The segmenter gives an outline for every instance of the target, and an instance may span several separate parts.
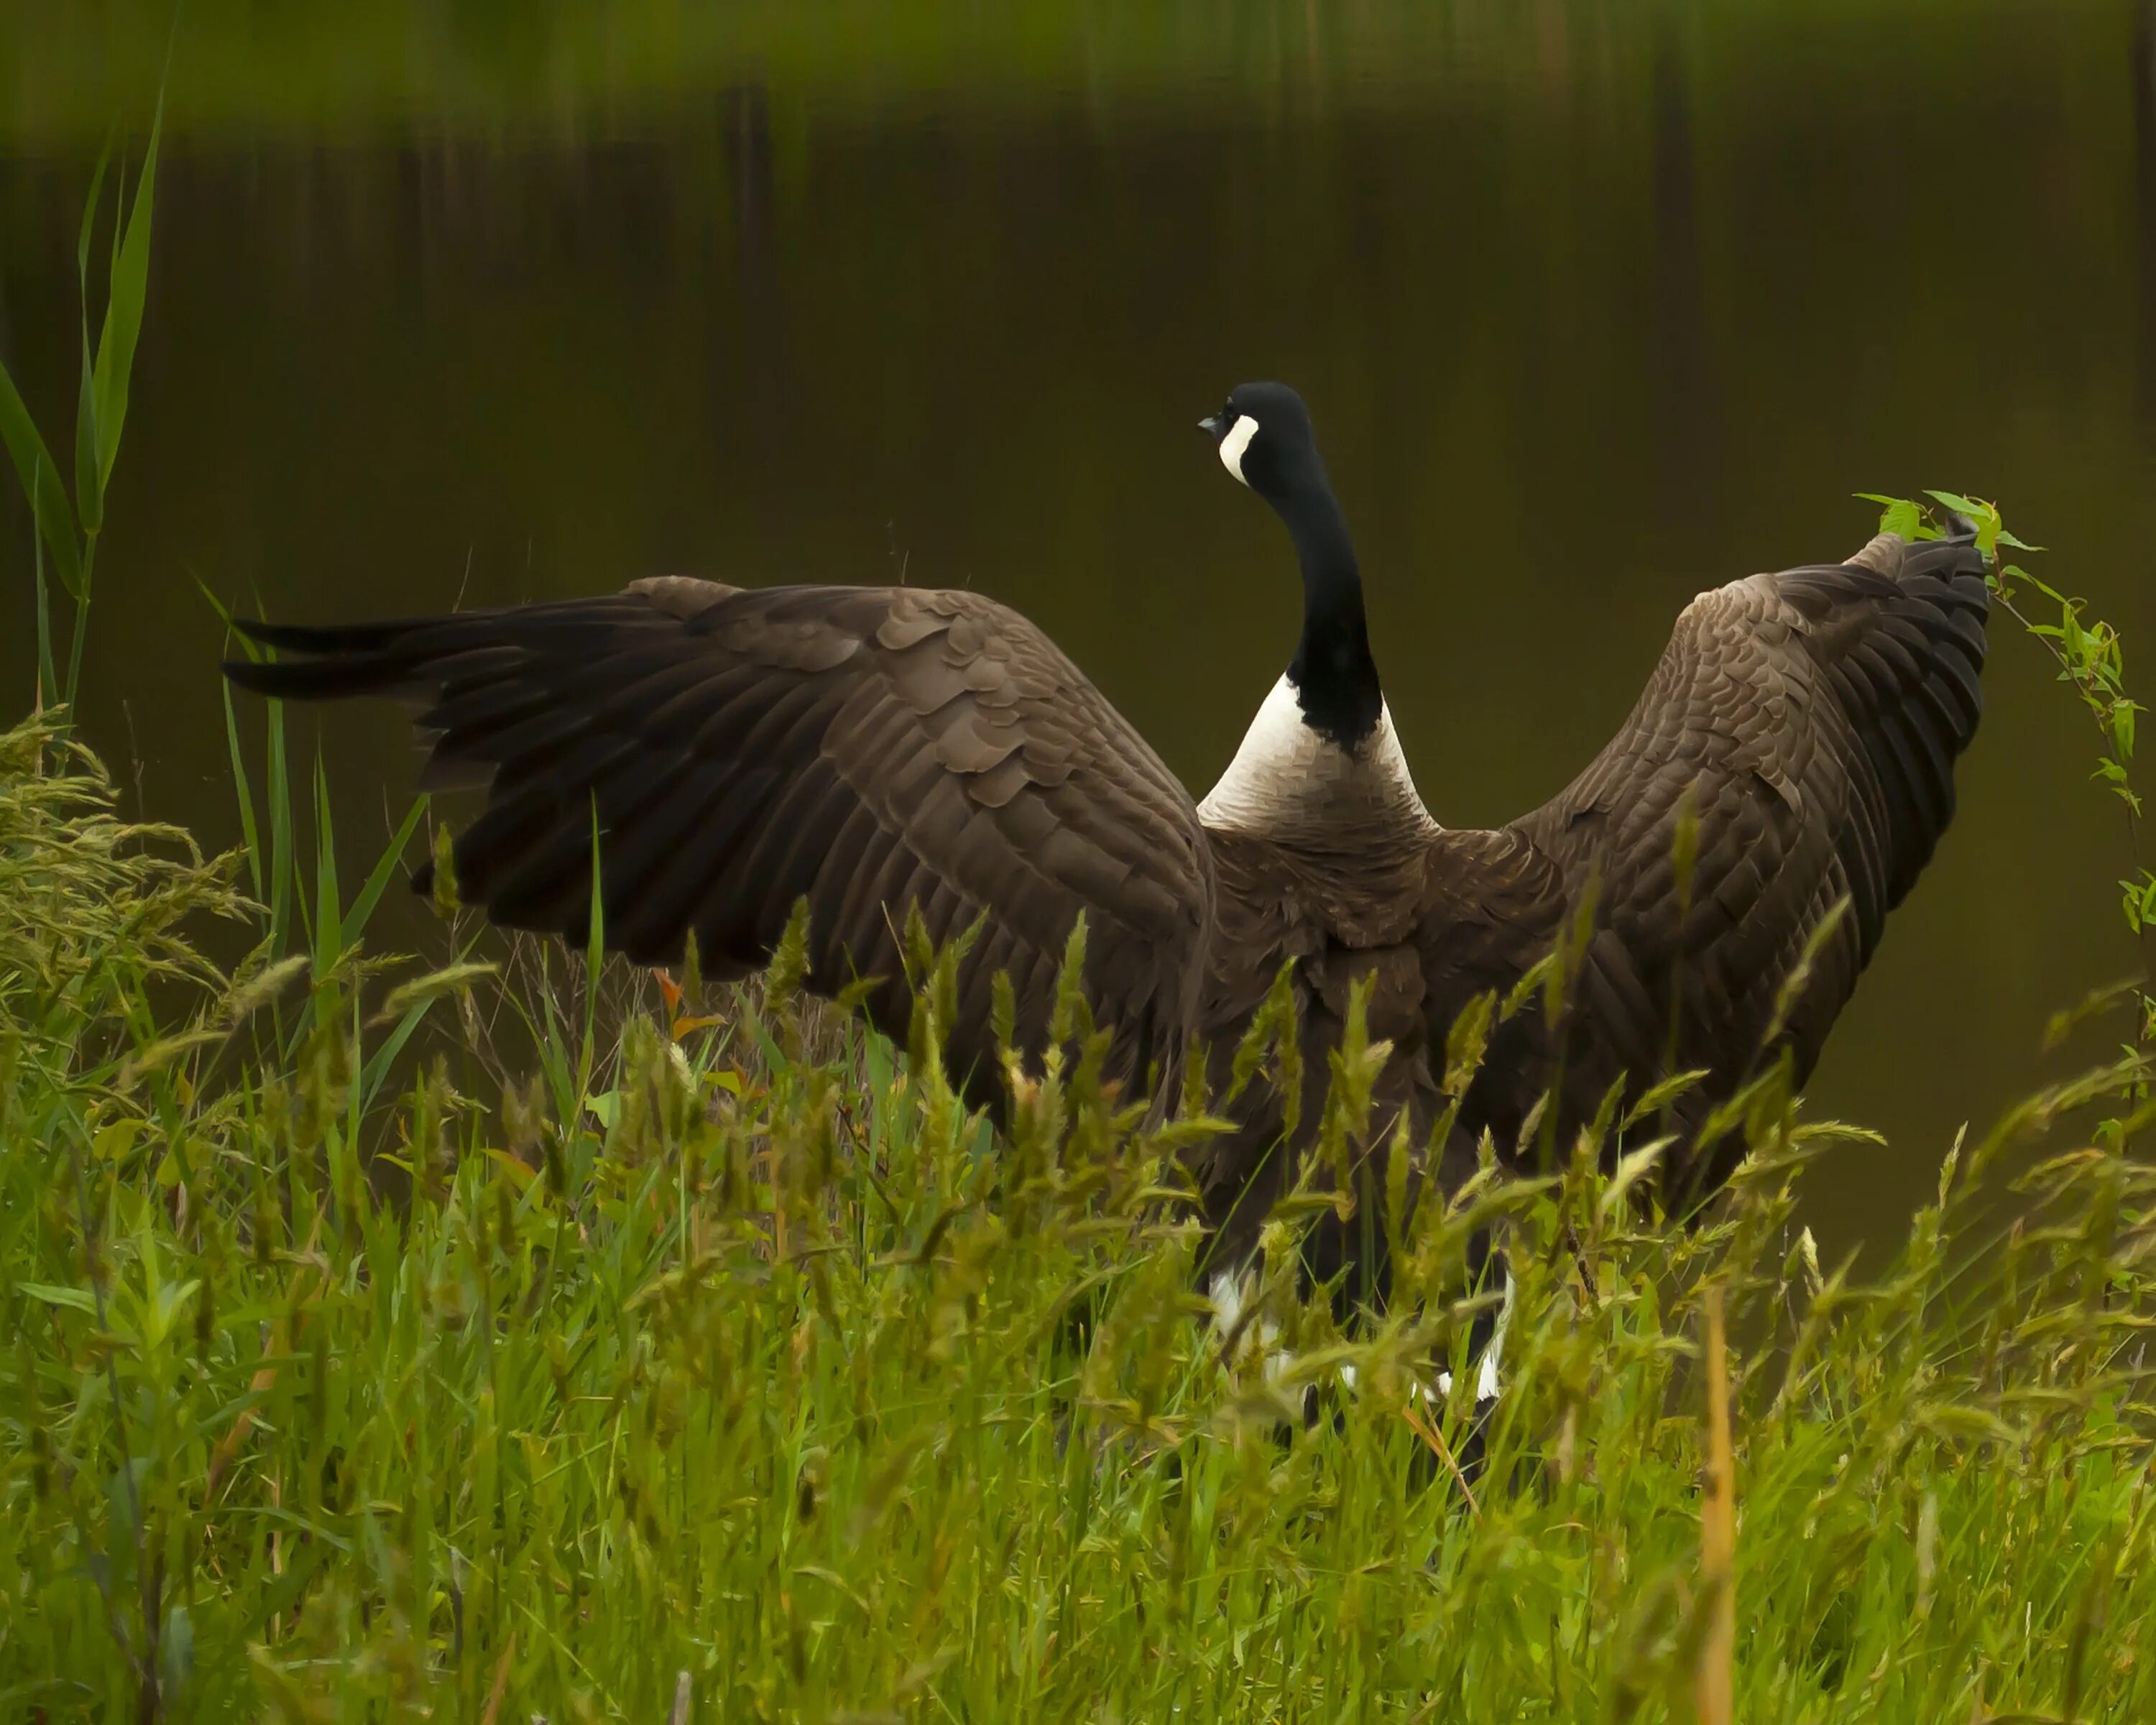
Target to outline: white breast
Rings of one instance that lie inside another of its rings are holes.
[[[1283,675],[1262,703],[1227,770],[1198,808],[1201,821],[1210,828],[1286,836],[1305,832],[1378,826],[1434,832],[1437,829],[1417,793],[1387,707],[1382,706],[1378,725],[1371,735],[1350,751],[1326,737],[1306,723],[1294,685]]]

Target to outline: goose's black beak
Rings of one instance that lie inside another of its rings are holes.
[[[1218,443],[1224,433],[1223,416],[1217,413],[1209,415],[1198,422],[1199,429]]]

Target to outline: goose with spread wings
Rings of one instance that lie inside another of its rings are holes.
[[[758,967],[805,898],[814,988],[878,978],[866,1014],[902,1038],[910,1006],[901,945],[911,912],[941,941],[978,927],[963,966],[947,1057],[982,1100],[997,1091],[992,979],[1009,976],[1021,1047],[1039,1050],[1069,934],[1086,918],[1088,990],[1127,1085],[1169,1082],[1193,1047],[1222,1063],[1289,961],[1316,1093],[1358,981],[1368,978],[1369,1031],[1393,1044],[1376,1097],[1384,1120],[1436,1113],[1449,1027],[1480,994],[1507,989],[1565,937],[1573,952],[1563,1012],[1521,1011],[1500,1027],[1432,1175],[1455,1179],[1484,1129],[1510,1151],[1538,1096],[1584,1120],[1612,1087],[1702,1069],[1686,1106],[1702,1111],[1785,1050],[1799,1080],[1953,814],[1953,765],[1978,727],[1989,599],[1984,559],[1967,531],[1915,544],[1881,534],[1847,561],[1754,575],[1702,593],[1685,609],[1635,709],[1603,752],[1551,802],[1495,830],[1440,827],[1418,795],[1378,682],[1354,547],[1299,396],[1277,383],[1245,383],[1204,425],[1225,469],[1278,513],[1299,559],[1304,606],[1294,653],[1219,783],[1199,802],[1063,651],[1024,616],[975,591],[803,585],[746,589],[686,578],[647,578],[614,595],[365,624],[241,626],[279,656],[224,667],[243,688],[285,700],[392,695],[417,702],[431,783],[477,781],[486,803],[454,845],[459,891],[499,926],[587,938],[595,819],[605,942],[640,963],[675,960],[692,932],[708,973]],[[1227,1250],[1246,1249],[1317,1122],[1314,1094],[1294,1121],[1258,1086],[1194,1171]],[[1776,999],[1810,943],[1812,973],[1784,1022]],[[1688,1172],[1696,1188],[1727,1173],[1709,1157]]]

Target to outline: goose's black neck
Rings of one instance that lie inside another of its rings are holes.
[[[1313,470],[1276,500],[1275,506],[1288,528],[1299,556],[1305,598],[1302,633],[1288,673],[1306,723],[1337,744],[1350,748],[1375,731],[1382,710],[1382,694],[1368,641],[1358,566],[1343,515],[1322,469],[1313,462]]]

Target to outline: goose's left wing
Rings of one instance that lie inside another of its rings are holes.
[[[1435,840],[1422,942],[1435,1031],[1482,989],[1506,987],[1524,958],[1546,952],[1592,892],[1588,936],[1572,978],[1560,1035],[1534,1010],[1517,1018],[1492,1051],[1476,1108],[1501,1135],[1552,1081],[1576,1120],[1621,1076],[1640,1088],[1673,1068],[1708,1070],[1707,1096],[1727,1093],[1766,1055],[1787,1046],[1801,1081],[1880,939],[1885,920],[1924,868],[1954,811],[1953,767],[1979,721],[1989,599],[1984,559],[1966,531],[1914,545],[1882,534],[1848,562],[1754,576],[1702,595],[1686,609],[1640,701],[1612,742],[1571,785],[1541,809],[1497,832],[1447,832]],[[1848,901],[1774,1049],[1765,1046],[1783,984],[1824,920]],[[1678,835],[1687,809],[1697,824],[1689,881],[1680,883]],[[1695,1170],[1711,1183],[1727,1168]]]

